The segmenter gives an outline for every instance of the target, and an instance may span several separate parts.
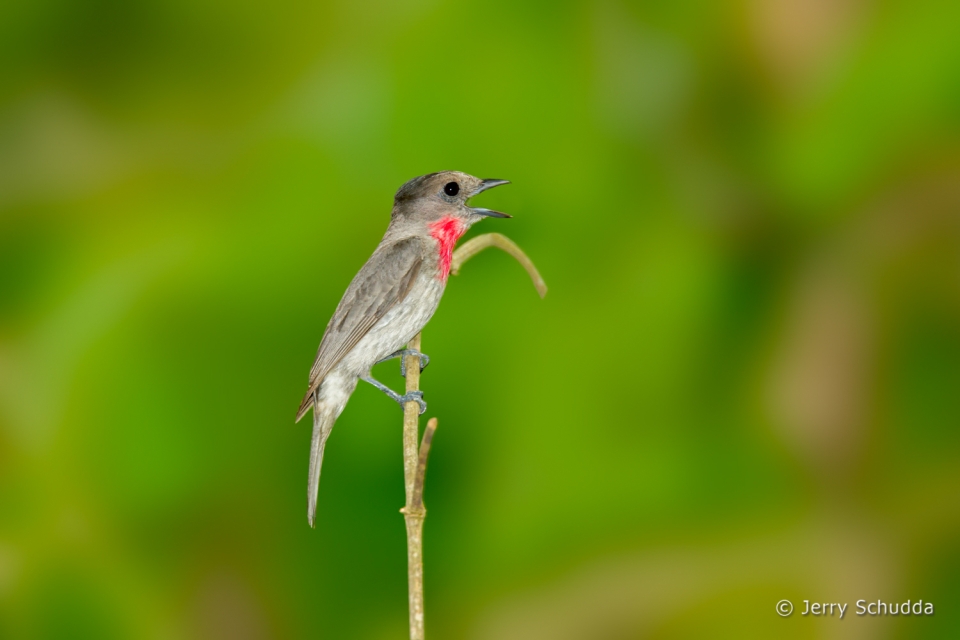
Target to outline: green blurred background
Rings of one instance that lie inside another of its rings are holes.
[[[394,191],[412,176],[448,168],[514,182],[476,200],[516,216],[482,223],[470,233],[502,231],[528,251],[551,288],[541,302],[521,268],[502,252],[486,251],[454,278],[422,344],[433,360],[423,379],[430,412],[440,420],[427,481],[425,547],[428,636],[464,640],[683,638],[958,638],[960,630],[960,12],[955,1],[765,0],[730,2],[238,2],[4,0],[0,16],[0,638],[323,638],[376,640],[405,637],[407,617],[400,411],[373,389],[360,386],[327,444],[316,531],[305,522],[309,424],[292,422],[323,329],[340,296],[384,232]],[[933,601],[936,616],[818,619],[801,616],[802,600],[903,602]],[[401,388],[395,361],[377,368],[378,377]],[[787,620],[773,610],[782,597],[799,607]]]

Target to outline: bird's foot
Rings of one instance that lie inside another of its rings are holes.
[[[427,405],[423,399],[423,391],[412,391],[402,396],[380,382],[370,376],[360,378],[384,393],[403,407],[406,402],[416,401],[419,405],[421,415],[427,410]]]
[[[402,396],[399,396],[397,400],[402,408],[407,402],[416,401],[419,406],[419,416],[425,413],[427,409],[427,405],[423,398],[423,392],[418,390],[409,392]]]
[[[401,376],[406,376],[406,360],[405,356],[409,355],[417,357],[419,359],[421,372],[427,367],[430,361],[430,357],[414,349],[403,349],[395,352],[378,361],[377,364],[399,357],[401,359],[400,364],[400,368]]]

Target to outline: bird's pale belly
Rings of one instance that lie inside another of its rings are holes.
[[[335,369],[359,375],[366,375],[377,361],[402,348],[424,327],[436,311],[444,290],[444,283],[433,277],[420,277],[407,297],[383,316],[377,323],[344,358]]]

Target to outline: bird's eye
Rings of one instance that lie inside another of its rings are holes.
[[[456,182],[449,182],[444,187],[444,192],[449,196],[456,196],[460,190],[460,185]]]

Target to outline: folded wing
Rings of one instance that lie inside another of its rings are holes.
[[[296,420],[300,420],[312,406],[313,395],[326,376],[359,342],[385,314],[408,295],[420,271],[423,260],[421,239],[411,237],[378,248],[354,278],[340,302],[326,329],[310,374],[308,389],[298,410]]]

